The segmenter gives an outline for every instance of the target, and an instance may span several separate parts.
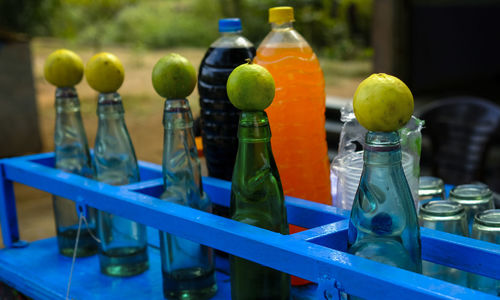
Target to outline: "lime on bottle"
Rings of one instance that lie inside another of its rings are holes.
[[[231,103],[238,109],[246,111],[261,111],[267,108],[273,101],[275,93],[275,83],[273,77],[267,69],[259,65],[251,63],[248,58],[248,62],[235,68],[230,75],[227,82],[227,93]]]
[[[122,64],[116,56],[110,53],[103,52],[95,55],[89,60],[85,68],[85,74],[88,84],[95,90],[101,93],[109,93],[116,92],[121,86],[124,80],[124,69]]]
[[[389,132],[398,130],[406,124],[410,119],[412,115],[414,107],[414,102],[412,93],[405,83],[396,77],[382,73],[373,74],[360,83],[354,95],[353,102],[353,107],[355,115],[359,123],[369,131]]]
[[[58,87],[71,87],[79,83],[83,76],[83,71],[84,69],[82,60],[77,54],[72,51],[65,49],[59,49],[50,54],[45,61],[44,68],[44,76],[48,82]]]
[[[191,94],[196,84],[197,78],[195,69],[191,63],[184,57],[175,53],[171,53],[161,58],[154,66],[152,74],[152,81],[155,91],[161,96],[168,99],[183,99]]]

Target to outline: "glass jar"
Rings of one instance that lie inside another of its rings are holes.
[[[492,209],[494,208],[493,201],[493,195],[490,189],[486,185],[481,183],[475,184],[466,184],[457,186],[452,189],[449,196],[449,200],[460,204],[464,207],[468,225],[468,233],[470,233],[472,229],[472,225],[476,214],[485,210]]]
[[[423,227],[463,236],[467,236],[468,231],[467,226],[467,221],[464,208],[459,203],[448,201],[431,201],[422,205],[419,211],[419,225]],[[467,286],[467,273],[457,269],[449,267],[426,261],[423,261],[422,266],[422,273],[428,276],[464,286]]]
[[[500,209],[492,209],[476,214],[473,223],[471,235],[472,238],[485,241],[496,244],[500,244]],[[500,280],[495,279],[475,274],[469,273],[469,287],[483,292],[500,296]]]

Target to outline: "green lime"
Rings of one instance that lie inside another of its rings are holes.
[[[124,80],[124,69],[122,64],[116,56],[110,53],[103,52],[95,55],[88,61],[85,70],[86,79],[89,85],[95,90],[101,93],[107,93],[116,92],[122,84]]]
[[[154,66],[152,74],[152,81],[154,89],[159,95],[168,99],[183,99],[192,93],[197,81],[196,72],[192,64],[184,57],[175,53],[171,53],[161,58]]]
[[[408,87],[401,80],[396,77],[382,73],[377,74],[373,74],[360,83],[354,95],[353,102],[353,106],[355,115],[360,124],[368,130],[385,132],[396,131],[405,125],[410,119],[412,115],[414,107],[413,95]]]
[[[58,87],[71,87],[79,83],[83,76],[83,63],[80,57],[75,53],[66,49],[59,49],[50,54],[45,61],[44,70],[44,75],[47,81]]]
[[[275,84],[272,76],[267,69],[259,65],[250,63],[243,64],[235,68],[230,75],[227,82],[227,94],[232,104],[237,108],[241,110],[252,111],[258,111],[263,110],[271,104],[274,98],[275,92]]]

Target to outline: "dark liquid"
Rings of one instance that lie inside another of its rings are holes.
[[[240,111],[231,104],[227,96],[226,89],[226,85],[227,79],[234,68],[244,63],[247,58],[253,58],[256,52],[254,48],[216,48],[210,47],[202,60],[199,71],[198,87],[200,99],[202,126],[203,152],[206,158],[209,176],[227,180],[231,180],[238,145],[237,132]]]

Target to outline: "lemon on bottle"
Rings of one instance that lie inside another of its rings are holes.
[[[85,68],[85,76],[88,83],[93,89],[101,93],[107,93],[116,92],[122,84],[124,80],[124,69],[122,64],[116,56],[110,53],[103,52],[95,55],[89,60]]]
[[[196,72],[192,64],[184,57],[175,53],[171,53],[161,58],[154,66],[152,74],[152,81],[155,91],[161,96],[168,99],[183,99],[192,93],[197,81]]]
[[[275,92],[275,85],[273,77],[267,69],[259,65],[251,63],[249,60],[248,62],[237,67],[232,71],[227,81],[227,94],[232,104],[238,109],[248,111],[258,111],[263,110],[271,104],[274,98]]]
[[[361,125],[370,131],[390,132],[398,130],[406,124],[410,119],[412,115],[414,107],[413,95],[405,83],[396,77],[382,73],[373,74],[360,83],[354,95],[353,102],[353,107],[356,118]]]
[[[83,76],[83,71],[84,69],[82,60],[77,54],[72,51],[65,49],[59,49],[50,54],[45,61],[44,68],[44,76],[48,82],[58,87],[71,87],[79,83]]]

